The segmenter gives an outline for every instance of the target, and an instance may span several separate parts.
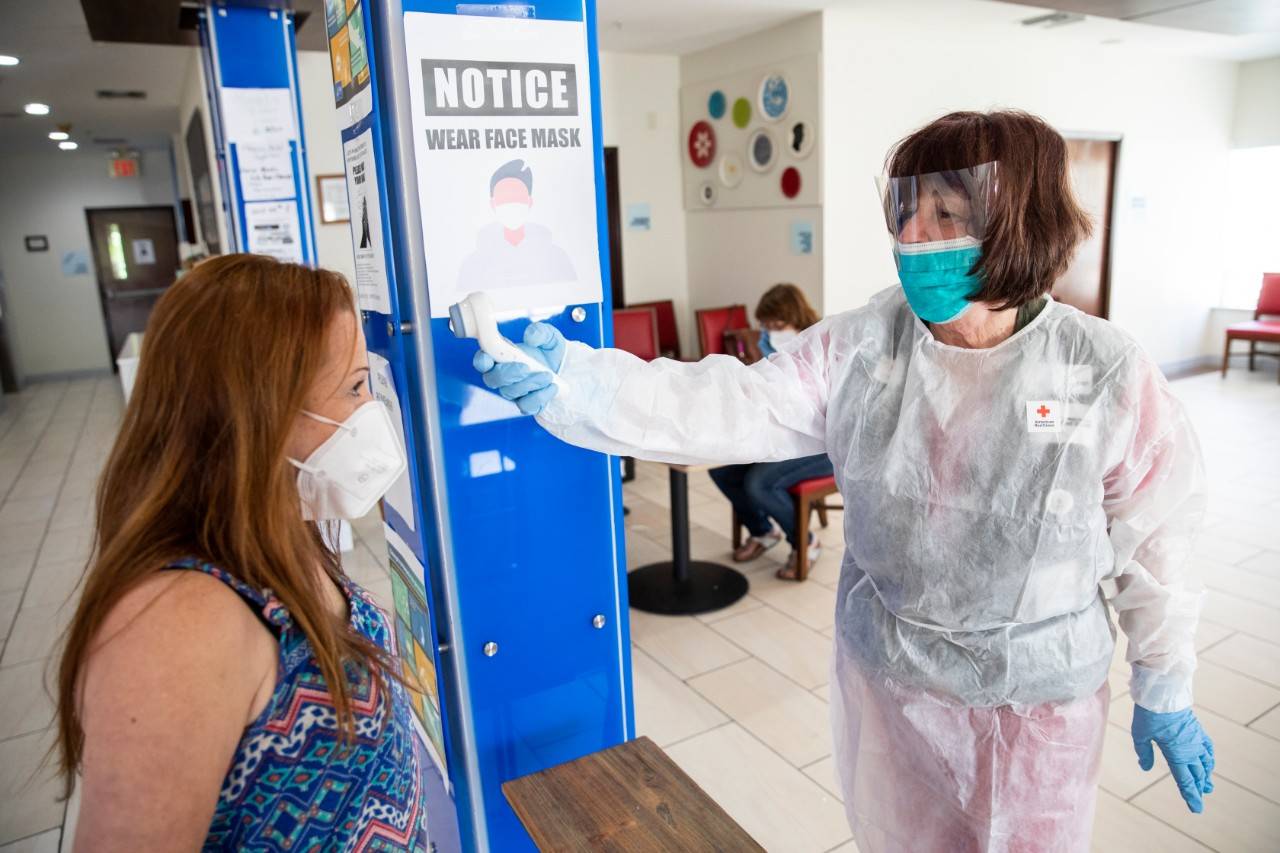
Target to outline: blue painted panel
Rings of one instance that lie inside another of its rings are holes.
[[[230,6],[213,9],[220,48],[221,83],[224,87],[241,88],[287,88],[291,87],[290,63],[286,62],[286,38],[282,30],[283,22],[279,12]]]

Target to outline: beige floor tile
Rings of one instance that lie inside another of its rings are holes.
[[[0,524],[0,549],[7,551],[21,551],[38,550],[45,535],[46,525],[43,521],[35,523],[11,524]]]
[[[796,767],[803,767],[831,753],[831,728],[827,704],[792,681],[753,658],[689,680],[688,684],[753,735]]]
[[[1280,550],[1280,527],[1243,520],[1231,519],[1205,531],[1207,534],[1244,544],[1253,546],[1257,549]],[[1239,562],[1239,560],[1229,560],[1228,562]]]
[[[740,660],[748,656],[744,650],[736,646],[696,619],[654,615],[631,609],[631,633],[632,641],[678,678],[685,679]]]
[[[1275,803],[1280,803],[1280,746],[1279,742],[1259,732],[1230,721],[1202,708],[1197,708],[1197,716],[1205,730],[1213,740],[1216,764],[1215,778],[1220,775]]]
[[[822,786],[828,793],[836,799],[842,801],[843,795],[841,790],[834,756],[828,756],[804,768],[805,774]]]
[[[1273,738],[1280,740],[1280,706],[1271,710],[1254,721],[1250,724],[1249,728],[1254,731],[1260,732]]]
[[[1092,849],[1096,853],[1128,853],[1132,851],[1159,851],[1163,853],[1207,853],[1210,849],[1137,808],[1102,789],[1098,795]]]
[[[75,594],[87,567],[83,561],[70,561],[66,562],[41,565],[34,570],[30,578],[23,604],[23,608],[44,605],[62,605],[70,601],[74,592]]]
[[[829,587],[816,583],[781,580],[771,571],[752,574],[752,594],[767,605],[789,616],[814,630],[821,630],[834,624],[835,591]]]
[[[1206,660],[1201,660],[1195,673],[1194,684],[1195,703],[1244,726],[1271,708],[1280,704],[1280,690],[1220,665]]]
[[[638,532],[628,531],[626,538],[626,545],[627,565],[629,570],[654,563],[670,561],[673,557],[669,548],[665,548]]]
[[[1235,633],[1233,628],[1206,620],[1201,619],[1197,627],[1195,642],[1196,649],[1201,652],[1213,646]]]
[[[1204,618],[1224,625],[1231,626],[1265,640],[1280,644],[1280,609],[1254,601],[1210,589],[1205,592]]]
[[[675,677],[642,650],[633,649],[632,662],[637,734],[649,736],[654,742],[664,747],[725,723],[729,720],[723,713],[683,682]]]
[[[1144,771],[1140,768],[1129,732],[1114,725],[1107,725],[1102,758],[1102,768],[1099,785],[1104,790],[1122,799],[1127,800],[1151,785],[1165,780],[1170,774],[1163,762],[1159,760],[1151,771]]]
[[[1217,534],[1212,530],[1206,530],[1196,539],[1195,553],[1224,562],[1234,564],[1239,563],[1260,553],[1263,549],[1258,546],[1234,540]]]
[[[827,853],[860,853],[856,844],[852,839],[832,849]]]
[[[19,610],[15,619],[0,663],[0,667],[6,667],[47,658],[53,653],[57,642],[71,615],[70,609],[54,605],[42,605],[30,608],[24,607]]]
[[[1190,813],[1173,783],[1155,786],[1134,798],[1133,804],[1164,823],[1214,849],[1226,853],[1273,853],[1280,848],[1280,807],[1216,774],[1215,791],[1205,798],[1205,809],[1200,815]],[[1140,850],[1164,850],[1151,844],[1153,837],[1148,837]]]
[[[813,688],[811,691],[814,695],[826,702],[830,702],[830,684],[829,683]]]
[[[61,826],[65,805],[58,799],[62,790],[50,767],[42,767],[45,755],[52,742],[52,732],[47,731],[0,742],[0,844],[28,837]]]
[[[0,668],[0,728],[0,740],[41,731],[47,728],[53,720],[54,706],[46,681],[50,673],[47,660]]]
[[[46,832],[4,845],[0,845],[0,853],[58,853],[60,847],[61,829],[53,829]]]
[[[728,607],[708,613],[700,614],[695,618],[708,625],[763,606],[763,603],[748,592],[748,593]]]
[[[21,591],[25,587],[35,561],[37,552],[35,550],[11,551],[6,548],[3,542],[0,542],[0,592]]]
[[[778,671],[805,687],[810,689],[827,682],[831,655],[831,641],[820,634],[785,615],[766,606],[713,624],[714,629]]]
[[[47,523],[51,515],[55,502],[55,496],[26,499],[21,497],[7,500],[0,508],[0,525],[17,525]]]
[[[90,525],[59,530],[56,534],[45,537],[37,559],[37,568],[43,565],[76,561],[84,562],[88,560],[92,547],[94,531]]]
[[[687,740],[667,750],[672,758],[758,842],[771,853],[826,851],[850,838],[851,834],[841,804],[801,771],[792,767],[736,724],[729,724]]]
[[[71,497],[63,494],[56,505],[48,527],[52,531],[95,524],[94,512],[95,504],[93,497]]]
[[[55,474],[41,473],[35,470],[29,465],[22,475],[12,484],[13,496],[19,500],[28,500],[56,498],[59,493],[63,478],[60,472]],[[61,464],[64,468],[66,463],[65,457]]]
[[[1241,568],[1251,571],[1265,574],[1275,577],[1280,577],[1280,551],[1274,550],[1265,550],[1238,563]]]
[[[23,594],[21,590],[0,593],[0,637],[5,637],[10,634],[10,630],[19,608]]]
[[[1203,660],[1213,662],[1258,679],[1276,687],[1280,687],[1280,645],[1262,640],[1245,633],[1236,633],[1203,653]]]
[[[1260,601],[1271,602],[1276,606],[1280,606],[1280,576],[1273,576],[1214,561],[1210,561],[1203,566],[1202,577],[1204,583],[1207,587],[1220,590],[1229,594]]]

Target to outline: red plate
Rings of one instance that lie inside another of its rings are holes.
[[[714,161],[716,150],[716,138],[714,130],[706,120],[695,123],[691,128],[688,139],[688,153],[694,165],[699,168],[706,168]]]

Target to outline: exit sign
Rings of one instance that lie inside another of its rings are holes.
[[[109,160],[110,166],[109,173],[111,178],[134,178],[138,176],[139,170],[139,166],[137,158],[133,157],[116,157]]]

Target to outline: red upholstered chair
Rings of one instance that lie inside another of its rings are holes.
[[[627,308],[652,308],[656,312],[657,322],[658,345],[661,356],[677,360],[681,359],[681,352],[674,305],[672,300],[657,301],[631,304]]]
[[[749,324],[745,305],[738,304],[719,308],[703,309],[695,312],[702,356],[725,353],[724,332],[746,328]]]
[[[825,498],[838,492],[834,476],[825,476],[800,481],[787,490],[795,499],[797,542],[808,543],[810,517],[813,511],[817,510],[820,526],[825,529],[828,525],[827,510],[842,510],[842,506],[827,505]],[[735,551],[743,544],[743,527],[735,511],[732,520],[732,542]],[[809,572],[808,551],[807,546],[800,549],[800,560],[796,580],[803,581]]]
[[[657,315],[653,308],[637,308],[633,307],[613,310],[614,332],[614,347],[631,353],[645,360],[652,360],[660,357]]]
[[[1232,341],[1237,339],[1249,341],[1249,371],[1254,370],[1256,355],[1280,358],[1280,351],[1257,350],[1258,342],[1280,344],[1280,273],[1265,273],[1253,321],[1235,324],[1227,327],[1222,370],[1222,376],[1226,376]]]

